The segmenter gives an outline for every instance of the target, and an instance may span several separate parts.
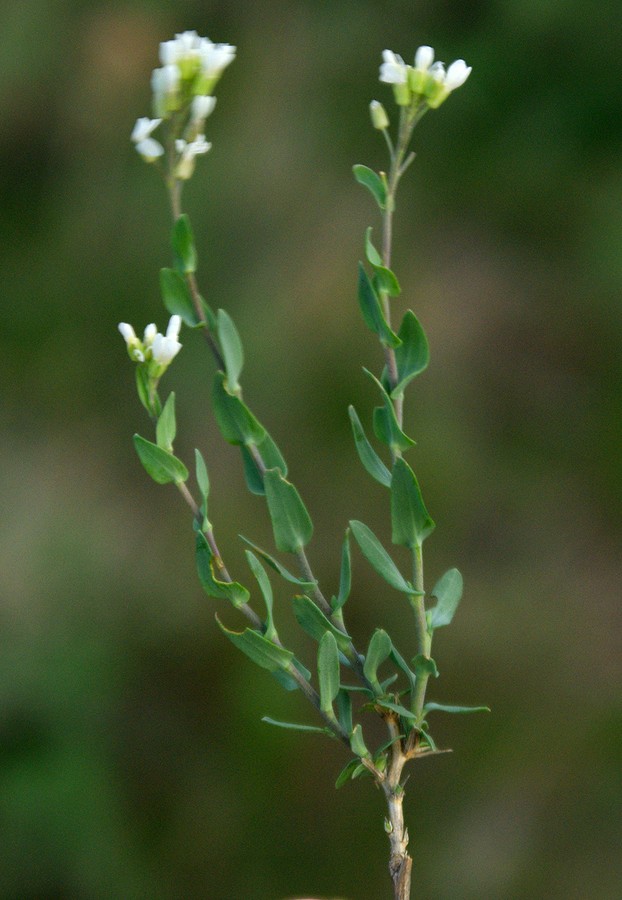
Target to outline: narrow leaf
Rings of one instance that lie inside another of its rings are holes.
[[[350,695],[347,691],[340,689],[336,698],[336,704],[337,716],[339,723],[345,732],[349,734],[353,730],[352,711],[352,703]]]
[[[380,576],[398,591],[411,595],[421,595],[400,573],[395,564],[379,541],[368,527],[361,522],[353,520],[349,523],[353,534],[364,556]]]
[[[225,440],[233,445],[246,444],[258,444],[264,439],[266,434],[265,430],[238,396],[229,392],[225,383],[226,375],[222,372],[217,372],[214,379],[212,397],[215,415],[218,425]]]
[[[264,477],[264,482],[267,502],[273,528],[275,543],[278,549],[283,552],[297,553],[310,541],[313,533],[313,526],[308,513],[294,485],[289,482],[283,477],[277,468],[266,470]]]
[[[177,266],[182,274],[192,273],[196,271],[197,261],[194,239],[190,220],[187,214],[182,214],[175,222],[172,232],[172,244]]]
[[[389,656],[391,652],[392,646],[391,640],[388,634],[382,629],[376,629],[370,641],[364,664],[364,673],[369,682],[380,689],[378,681],[377,671],[379,667]]]
[[[425,506],[417,480],[411,468],[402,458],[397,458],[394,464],[391,487],[392,543],[410,548],[419,547],[425,539],[435,528],[435,524],[429,515]]]
[[[326,632],[330,632],[336,640],[339,650],[345,655],[351,653],[351,638],[338,629],[324,614],[307,595],[296,595],[292,600],[293,611],[296,619],[303,630],[319,643]]]
[[[371,237],[372,231],[372,227],[368,227],[366,230],[365,239],[365,254],[368,261],[372,267],[382,266],[382,259],[380,254],[372,242]]]
[[[240,534],[240,538],[247,544],[270,566],[287,581],[298,586],[305,588],[315,587],[315,582],[309,582],[298,578],[291,573],[288,569],[262,549]]]
[[[197,572],[202,586],[208,596],[217,599],[227,599],[234,607],[239,608],[247,603],[250,597],[248,590],[242,585],[236,582],[224,582],[219,577],[219,567],[203,532],[197,531],[195,541],[195,549]]]
[[[351,780],[354,776],[354,772],[360,767],[360,759],[357,757],[348,762],[339,775],[336,781],[335,786],[337,789],[343,786],[347,782]]]
[[[380,391],[382,396],[384,406],[374,410],[373,421],[374,430],[377,437],[391,448],[397,455],[415,445],[414,441],[403,432],[399,425],[391,398],[380,381],[368,369],[362,369],[374,382]]]
[[[380,209],[383,210],[386,208],[386,188],[380,176],[370,168],[364,165],[358,164],[353,167],[354,176],[357,182],[367,188],[375,199]]]
[[[391,657],[395,663],[407,677],[409,683],[410,691],[414,693],[416,678],[415,674],[393,645],[391,652]]]
[[[263,567],[257,558],[250,550],[246,550],[245,553],[250,567],[263,595],[267,611],[266,630],[266,637],[271,640],[274,639],[276,633],[273,621],[273,594],[270,582]]]
[[[407,384],[415,377],[427,368],[429,361],[429,349],[427,339],[424,330],[413,312],[408,310],[405,314],[399,330],[398,335],[402,343],[395,351],[395,355],[398,372],[398,383],[390,395],[394,398],[402,395]]]
[[[374,266],[375,276],[375,286],[378,292],[381,292],[391,297],[397,297],[402,291],[396,276],[392,270],[382,265]]]
[[[158,484],[174,483],[178,484],[186,481],[189,476],[186,466],[177,458],[173,454],[136,434],[135,433],[133,440],[139,458],[146,471]]]
[[[369,751],[365,745],[363,738],[361,725],[357,723],[350,736],[350,746],[353,753],[361,758],[366,758],[370,756]]]
[[[261,458],[266,469],[271,468],[278,468],[283,476],[287,477],[287,465],[278,447],[267,431],[263,440],[256,445],[257,451]],[[242,445],[241,448],[244,470],[247,486],[252,493],[261,496],[265,495],[265,490],[263,474],[258,467],[255,458],[246,446]]]
[[[198,449],[195,449],[196,478],[200,493],[205,501],[206,501],[209,495],[210,486],[208,473],[205,461],[202,455]]]
[[[231,641],[237,647],[259,666],[273,672],[281,669],[288,670],[295,654],[275,644],[259,633],[247,628],[241,633],[231,631],[221,624],[220,620],[216,617],[220,629]]]
[[[274,726],[286,729],[294,730],[302,732],[326,734],[332,736],[331,730],[327,728],[284,722],[273,719],[269,717],[262,717],[261,721]]]
[[[217,333],[225,363],[228,387],[233,393],[239,390],[238,380],[243,367],[244,359],[242,343],[236,327],[232,319],[225,310],[219,309],[217,315]]]
[[[418,654],[413,660],[412,662],[416,677],[428,676],[439,677],[439,673],[435,662],[433,659],[422,654]]]
[[[353,406],[349,406],[348,410],[353,432],[356,448],[360,459],[364,467],[373,478],[388,488],[391,482],[391,475],[388,469],[372,447],[365,434],[363,427],[357,414]]]
[[[170,452],[173,450],[173,444],[176,434],[175,401],[175,393],[171,392],[161,412],[156,425],[156,440],[159,447]]]
[[[331,631],[326,631],[319,643],[317,662],[320,693],[320,709],[326,713],[332,713],[332,705],[339,691],[340,675],[339,653],[336,640]]]
[[[382,344],[389,347],[396,348],[400,343],[399,337],[392,331],[383,314],[379,298],[374,287],[361,263],[359,263],[358,278],[358,295],[359,303],[363,317],[370,330],[377,334]]]
[[[437,604],[428,612],[430,630],[450,624],[462,597],[463,587],[463,579],[461,573],[455,568],[451,568],[441,577],[433,588],[432,595],[437,598]]]
[[[490,708],[485,706],[469,707],[445,705],[431,702],[425,705],[423,712],[426,713],[430,711],[440,711],[453,714],[467,714],[479,712],[491,712]]]
[[[416,715],[411,711],[401,705],[385,699],[375,699],[374,701],[375,705],[388,709],[396,713],[401,717],[407,719],[416,719]]]
[[[336,611],[343,607],[349,596],[351,588],[351,556],[349,538],[349,529],[346,529],[342,549],[340,576],[339,592],[333,603],[333,610]]]
[[[185,324],[191,327],[196,326],[199,320],[184,278],[174,269],[163,268],[160,272],[160,284],[163,302],[167,310],[173,315],[180,315]]]

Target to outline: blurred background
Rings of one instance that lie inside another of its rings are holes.
[[[351,176],[351,164],[386,165],[384,143],[367,119],[372,97],[391,105],[390,89],[376,81],[381,52],[387,46],[410,60],[418,44],[430,43],[444,61],[463,56],[474,68],[469,82],[416,129],[417,158],[398,197],[394,266],[404,288],[397,315],[411,305],[428,331],[433,362],[411,388],[406,425],[419,443],[410,458],[438,529],[425,545],[428,583],[454,564],[465,574],[466,594],[453,626],[436,635],[435,654],[442,675],[429,694],[437,702],[491,705],[491,716],[437,718],[433,734],[454,753],[420,762],[412,771],[406,800],[417,897],[433,900],[484,898],[618,898],[622,885],[620,643],[622,223],[622,64],[619,10],[593,1],[470,0],[286,0],[256,0],[254,4],[192,0],[6,0],[0,11],[0,245],[2,291],[0,595],[0,896],[4,899],[192,898],[270,900],[296,896],[373,900],[390,895],[382,797],[364,780],[334,792],[334,779],[349,757],[339,745],[262,725],[261,716],[313,722],[312,711],[226,643],[213,621],[216,610],[230,628],[244,624],[231,609],[204,596],[195,576],[190,518],[175,490],[150,482],[134,455],[131,434],[151,435],[116,323],[165,325],[157,271],[170,263],[168,204],[158,176],[136,154],[128,139],[136,117],[150,114],[149,79],[160,41],[188,28],[238,47],[238,58],[222,79],[206,135],[214,144],[184,195],[200,249],[200,281],[210,304],[230,311],[246,341],[245,397],[284,450],[317,529],[308,553],[327,593],[335,590],[342,533],[348,518],[361,518],[389,543],[386,493],[365,476],[354,451],[345,407],[353,401],[366,422],[378,397],[360,367],[381,368],[377,343],[359,318],[354,277],[367,225],[380,226],[371,199]],[[236,450],[222,443],[208,407],[212,365],[199,338],[186,331],[183,350],[162,386],[177,391],[180,457],[202,448],[212,477],[211,517],[230,572],[248,582],[239,532],[270,548],[271,531],[260,499],[246,494]],[[357,553],[355,589],[345,613],[359,645],[381,623],[407,646],[411,620],[400,597],[387,595]],[[309,661],[308,646],[291,626],[286,593],[277,581],[279,629]]]

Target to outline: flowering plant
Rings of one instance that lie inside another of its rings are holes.
[[[379,250],[368,228],[364,243],[365,262],[358,266],[358,299],[364,322],[379,340],[384,365],[378,377],[367,371],[381,399],[371,418],[376,441],[385,447],[383,456],[372,444],[354,407],[348,408],[355,448],[365,472],[388,492],[392,542],[409,550],[412,570],[404,575],[381,541],[364,523],[353,519],[345,529],[336,592],[325,595],[305,551],[313,536],[312,518],[289,475],[285,459],[273,438],[245,403],[240,382],[244,364],[243,342],[230,315],[224,309],[212,310],[201,295],[196,277],[197,253],[189,218],[181,209],[181,187],[193,174],[196,158],[210,150],[202,129],[216,102],[212,93],[225,67],[235,58],[235,48],[186,32],[160,45],[161,66],[152,76],[154,119],[139,118],[131,135],[141,157],[161,170],[171,199],[175,267],[161,269],[162,301],[172,317],[165,336],[148,324],[141,341],[128,323],[118,325],[136,369],[138,396],[155,424],[155,442],[135,435],[135,447],[145,469],[157,483],[174,483],[191,508],[198,576],[207,596],[230,603],[248,622],[244,631],[229,630],[216,618],[225,636],[254,663],[270,672],[285,690],[299,690],[317,713],[314,724],[296,724],[263,717],[274,726],[323,735],[341,742],[351,755],[337,779],[337,788],[358,778],[370,777],[384,794],[388,808],[384,826],[390,842],[390,870],[394,898],[409,898],[412,867],[403,810],[405,765],[418,758],[440,753],[428,725],[432,714],[476,712],[486,707],[448,706],[426,700],[429,681],[439,675],[431,650],[435,630],[451,623],[462,595],[462,576],[452,567],[426,592],[423,574],[423,543],[435,528],[414,472],[404,457],[416,442],[404,432],[403,411],[406,388],[428,367],[429,351],[424,329],[413,311],[407,310],[394,331],[391,306],[401,289],[391,265],[393,221],[398,184],[415,157],[409,150],[414,126],[429,109],[437,109],[472,71],[462,59],[445,68],[428,45],[418,48],[411,67],[392,51],[384,50],[379,81],[392,85],[400,116],[395,139],[391,138],[389,116],[380,101],[370,103],[371,122],[386,140],[391,165],[386,173],[354,165],[355,179],[370,191],[382,218]],[[195,495],[188,486],[189,468],[173,453],[176,434],[175,396],[172,392],[163,405],[158,394],[160,380],[181,348],[179,335],[182,325],[204,337],[216,365],[212,393],[216,421],[225,441],[239,448],[248,489],[265,498],[277,552],[293,557],[295,573],[279,557],[247,540],[246,556],[255,587],[248,587],[228,572],[209,517],[210,479],[202,452],[195,450]],[[364,650],[356,646],[347,629],[344,610],[351,593],[352,539],[367,562],[412,611],[412,640],[406,630],[397,643],[383,628],[376,628]],[[291,612],[304,632],[317,645],[313,673],[280,638],[276,621],[286,610],[276,606],[270,572],[277,574],[290,597]],[[364,733],[368,714],[379,716],[386,728],[386,739],[374,747]],[[151,135],[161,127],[162,142]]]

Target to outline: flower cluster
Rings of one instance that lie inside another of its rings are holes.
[[[383,51],[383,62],[380,68],[380,81],[393,85],[396,102],[402,106],[409,106],[414,102],[418,103],[423,101],[429,108],[438,108],[453,90],[464,84],[472,69],[462,59],[456,60],[446,68],[441,61],[434,62],[434,48],[425,45],[418,48],[415,55],[414,66],[407,65],[400,56],[389,50]]]
[[[118,328],[126,343],[129,355],[132,360],[139,363],[153,363],[154,372],[158,377],[162,375],[182,347],[178,339],[181,326],[181,319],[179,315],[172,315],[165,336],[158,332],[157,327],[154,323],[149,324],[145,329],[142,341],[137,337],[133,327],[129,324],[124,322],[119,324]]]
[[[215,44],[207,38],[198,36],[196,31],[187,31],[161,43],[159,55],[162,66],[153,71],[151,81],[155,119],[144,117],[137,120],[131,136],[138,152],[148,162],[154,162],[166,152],[161,143],[152,136],[152,132],[164,121],[168,122],[172,147],[176,151],[172,156],[172,175],[175,179],[186,180],[193,174],[196,156],[206,153],[211,147],[203,132],[205,120],[215,108],[216,100],[212,93],[224,70],[235,57],[236,48],[228,44]]]

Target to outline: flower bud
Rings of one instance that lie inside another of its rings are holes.
[[[373,100],[370,104],[370,115],[373,127],[382,131],[389,127],[389,120],[385,108],[379,101]]]

